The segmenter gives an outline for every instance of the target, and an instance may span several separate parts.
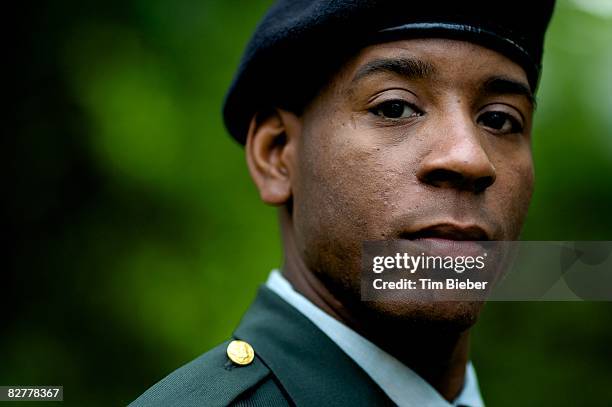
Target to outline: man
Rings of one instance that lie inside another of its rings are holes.
[[[361,249],[364,241],[397,239],[418,240],[447,250],[466,240],[517,240],[532,195],[533,169],[530,143],[535,91],[540,73],[544,34],[552,13],[554,0],[504,3],[475,1],[461,2],[280,0],[266,15],[246,50],[243,60],[225,103],[224,118],[231,135],[244,144],[249,171],[265,203],[278,206],[285,255],[282,272],[273,271],[231,339],[168,376],[135,401],[134,405],[322,405],[483,406],[473,366],[469,362],[469,330],[478,317],[481,302],[402,302],[362,301],[360,294]]]

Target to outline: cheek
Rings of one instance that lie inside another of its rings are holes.
[[[511,240],[517,240],[526,217],[534,187],[534,173],[531,152],[515,156],[512,160],[506,159],[498,172],[498,179],[496,183],[496,197],[498,214],[504,221],[505,228],[504,239]]]
[[[366,230],[372,219],[372,215],[382,202],[384,187],[381,183],[381,177],[385,172],[382,162],[380,149],[374,146],[364,145],[351,139],[350,132],[341,130],[331,134],[327,133],[318,133],[326,139],[311,143],[312,148],[306,154],[313,159],[303,162],[301,178],[304,182],[304,203],[312,214],[316,214],[322,223],[332,220],[344,226]]]
[[[362,242],[368,239],[383,239],[385,235],[387,217],[380,215],[387,212],[391,201],[393,170],[381,147],[374,143],[375,138],[353,128],[351,122],[346,122],[320,129],[305,130],[299,149],[298,160],[298,180],[293,191],[294,199],[294,211],[293,216],[296,233],[296,239],[304,252],[316,249],[328,252],[331,250],[339,256],[351,256],[358,259]]]

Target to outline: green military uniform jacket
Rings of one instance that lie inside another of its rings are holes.
[[[145,406],[293,406],[393,406],[392,402],[361,368],[357,365],[330,339],[297,310],[263,285],[259,291],[256,299],[241,321],[233,336],[252,345],[255,355],[253,362],[242,367],[234,363],[228,358],[226,351],[229,341],[225,342],[172,373],[148,390],[130,405],[134,407]]]

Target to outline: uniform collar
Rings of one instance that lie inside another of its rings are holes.
[[[256,354],[274,374],[281,386],[297,406],[323,405],[328,406],[393,406],[392,402],[385,394],[355,362],[350,358],[327,336],[300,312],[268,288],[262,285],[256,298],[234,333],[235,337],[251,344]]]
[[[277,270],[273,270],[268,279],[266,286],[305,316],[324,333],[358,365],[363,369],[378,386],[399,406],[417,406],[440,407],[460,406],[479,407],[484,406],[480,393],[475,371],[471,363],[467,364],[464,385],[461,393],[452,404],[447,402],[435,389],[408,367],[392,356],[378,347],[368,340],[327,314],[303,296],[294,290],[291,285]]]

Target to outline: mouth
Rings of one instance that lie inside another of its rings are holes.
[[[441,223],[428,226],[409,232],[402,233],[399,238],[409,240],[414,244],[413,250],[430,254],[436,255],[467,256],[465,255],[478,256],[484,252],[483,242],[491,240],[491,235],[483,228],[477,225],[464,225],[448,223]]]
[[[400,239],[415,240],[423,240],[427,239],[436,240],[465,241],[487,241],[491,240],[490,235],[481,227],[477,225],[461,225],[449,223],[443,223],[424,227],[413,231],[404,232],[400,234]]]

